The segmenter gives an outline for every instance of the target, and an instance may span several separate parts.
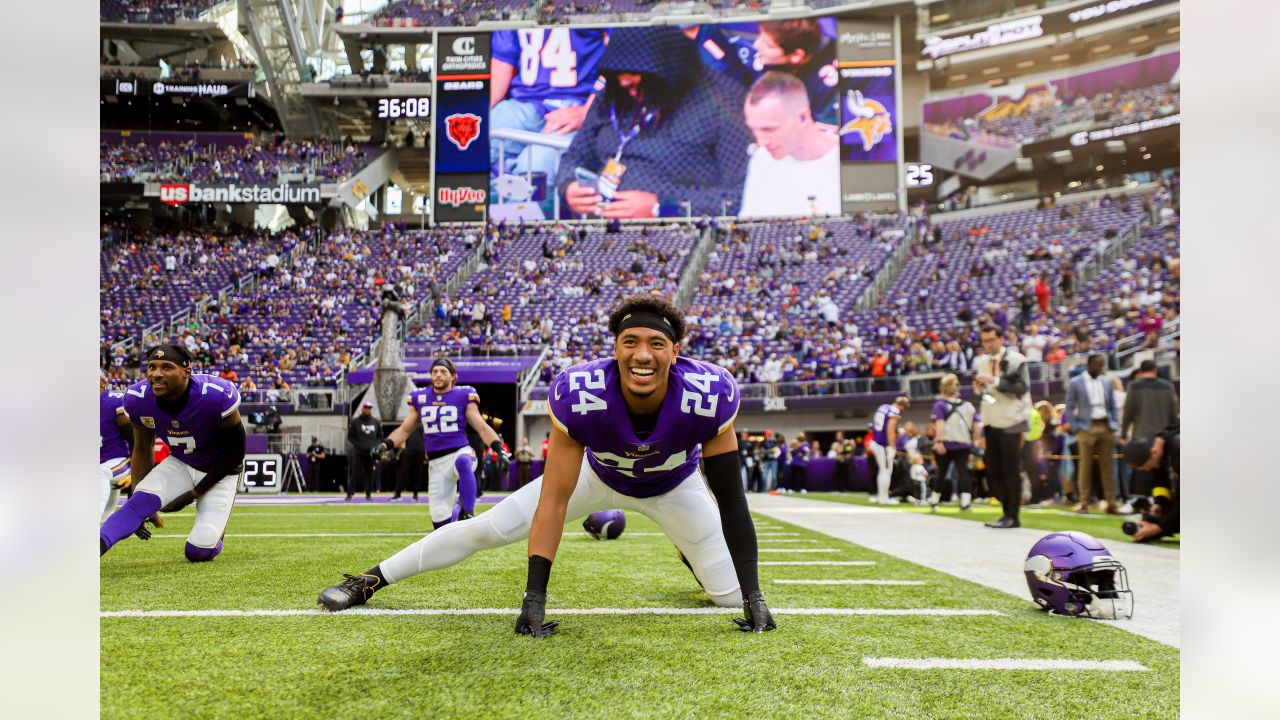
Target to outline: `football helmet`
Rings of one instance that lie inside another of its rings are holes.
[[[625,513],[619,509],[611,509],[592,513],[586,517],[583,523],[584,530],[596,540],[608,540],[617,539],[625,529],[626,519]]]
[[[1041,608],[1060,615],[1108,619],[1125,619],[1133,617],[1133,594],[1129,587],[1126,570],[1095,537],[1082,532],[1069,531],[1050,533],[1033,545],[1024,563],[1024,570],[1033,601]]]

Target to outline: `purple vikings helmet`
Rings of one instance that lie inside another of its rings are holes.
[[[1082,532],[1070,531],[1048,534],[1033,545],[1023,566],[1033,601],[1043,609],[1061,615],[1108,619],[1125,619],[1133,617],[1133,596],[1128,584],[1126,570],[1095,537]]]
[[[626,519],[625,513],[619,509],[612,509],[592,513],[583,521],[583,529],[596,540],[608,540],[617,539],[625,529]]]

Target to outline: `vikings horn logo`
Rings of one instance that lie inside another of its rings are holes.
[[[839,135],[843,136],[848,134],[857,133],[861,135],[864,152],[868,152],[893,130],[891,116],[888,110],[878,101],[864,98],[860,90],[851,90],[847,93],[846,108],[852,118],[840,128]]]
[[[465,151],[474,140],[478,138],[481,118],[473,113],[456,113],[446,117],[446,137],[460,150]]]

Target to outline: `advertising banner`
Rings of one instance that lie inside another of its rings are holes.
[[[921,39],[920,56],[925,59],[936,59],[977,49],[997,47],[1040,37],[1053,37],[1100,21],[1109,20],[1153,8],[1174,3],[1179,0],[1105,0],[1091,4],[1053,12],[1042,13],[993,22],[981,29],[964,29],[929,35]]]
[[[257,97],[254,85],[248,82],[225,82],[185,80],[164,80],[109,78],[100,80],[101,93],[105,95],[203,97],[219,98],[232,97]]]
[[[841,110],[841,161],[846,162],[896,162],[898,158],[895,115],[896,101],[895,67],[891,64],[861,64],[840,68]]]
[[[319,204],[322,199],[320,184],[306,184],[267,186],[239,185],[234,183],[226,184],[160,183],[147,183],[144,188],[144,197],[158,197],[163,203],[176,206],[188,203],[218,203]]]
[[[902,189],[900,107],[898,85],[896,50],[896,23],[892,20],[840,18],[839,26],[838,63],[839,70],[841,171],[841,206],[843,212],[897,210]]]
[[[470,357],[452,358],[458,374],[458,383],[467,384],[502,383],[514,383],[521,372],[533,365],[539,358],[531,356],[513,356],[509,357]],[[405,368],[411,381],[423,386],[430,382],[430,366],[435,358],[405,358]],[[372,382],[375,368],[365,368],[349,372],[347,382],[353,386]]]
[[[487,173],[436,174],[433,195],[433,218],[435,222],[483,222],[486,217],[486,210],[488,203],[489,177]]]
[[[436,174],[486,172],[489,166],[489,69],[490,37],[488,33],[438,34],[436,45],[438,49],[436,75],[435,168]]]

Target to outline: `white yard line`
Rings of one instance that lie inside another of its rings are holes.
[[[100,619],[123,618],[249,617],[313,616],[317,617],[358,615],[395,616],[510,615],[518,612],[517,608],[394,609],[371,608],[355,608],[338,613],[331,613],[318,609],[194,610],[124,610],[100,612]],[[823,616],[1005,616],[1002,612],[985,609],[918,608],[770,608],[774,614]],[[741,608],[702,607],[696,608],[673,608],[642,607],[638,608],[548,608],[548,615],[702,615],[741,614]]]
[[[831,548],[759,548],[758,552],[787,553],[836,553],[841,550]]]
[[[867,667],[922,670],[943,669],[1015,671],[1022,670],[1091,670],[1115,672],[1120,671],[1146,671],[1150,669],[1135,661],[1127,660],[1026,659],[1020,658],[998,659],[929,658],[880,658],[864,657],[863,662]]]
[[[228,533],[225,537],[232,538],[296,538],[337,537],[398,537],[402,536],[423,537],[426,532],[383,532],[379,533]],[[152,538],[164,538],[168,539],[189,537],[182,534],[153,534]]]
[[[911,586],[926,585],[925,581],[864,579],[772,579],[771,582],[778,584],[807,585],[869,585],[892,586]]]
[[[813,539],[802,539],[798,538],[794,539],[778,539],[767,538],[760,540],[761,544],[768,543],[773,543],[777,544],[784,543],[816,543],[820,541]]]
[[[776,566],[874,566],[877,561],[759,561],[757,565]]]

